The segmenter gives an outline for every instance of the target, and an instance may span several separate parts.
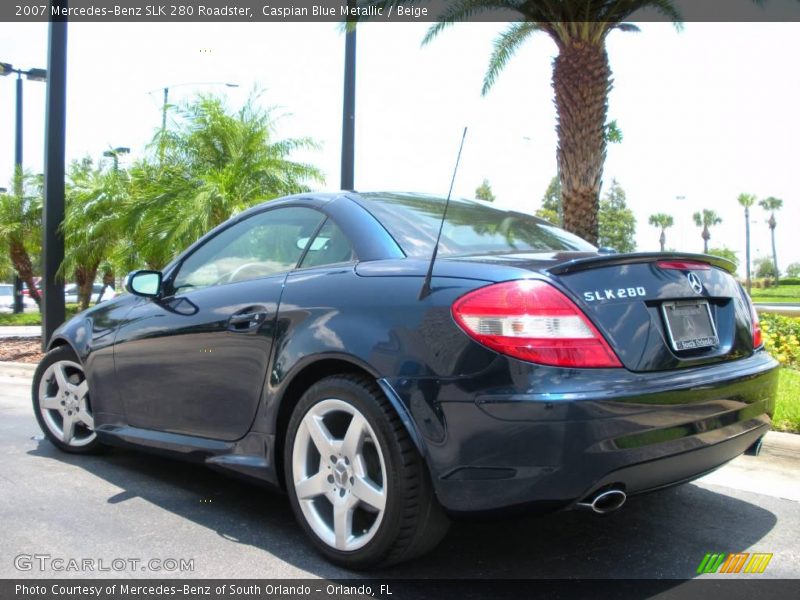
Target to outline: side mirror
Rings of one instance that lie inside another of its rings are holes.
[[[125,289],[132,294],[143,297],[148,297],[152,298],[160,296],[161,291],[162,275],[160,271],[140,270],[129,273],[125,280],[124,285]]]

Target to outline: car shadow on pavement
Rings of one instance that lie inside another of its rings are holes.
[[[706,552],[737,552],[757,544],[777,523],[774,513],[748,502],[691,484],[628,499],[623,509],[608,515],[572,511],[540,516],[491,521],[455,521],[443,542],[425,557],[381,571],[359,574],[337,568],[319,557],[296,524],[286,496],[196,465],[129,450],[113,449],[100,456],[76,456],[60,452],[42,438],[30,455],[60,461],[83,469],[123,490],[107,498],[108,504],[120,504],[137,497],[215,532],[226,540],[259,548],[295,567],[324,578],[380,577],[395,578],[571,578],[592,579],[615,578],[691,578]]]

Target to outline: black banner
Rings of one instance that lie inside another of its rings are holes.
[[[0,4],[0,21],[15,22],[43,21],[65,19],[76,22],[332,22],[357,19],[384,22],[435,22],[445,18],[458,2],[453,0],[409,0],[397,2],[382,2],[378,0],[71,0],[64,2],[44,0],[4,0]],[[789,0],[672,0],[682,22],[800,22],[800,0]],[[536,0],[518,1],[522,12],[505,9],[492,9],[476,12],[469,20],[477,22],[501,22],[525,20],[525,5],[537,4]],[[636,22],[655,21],[672,21],[672,16],[652,8],[635,12],[623,20]],[[554,20],[567,22],[588,20],[584,15],[559,12]]]
[[[232,580],[218,579],[200,580],[164,579],[156,580],[62,579],[0,580],[0,598],[42,600],[128,600],[145,598],[149,600],[199,599],[218,600],[264,599],[299,600],[368,599],[396,600],[457,598],[463,600],[482,598],[545,598],[549,600],[590,599],[636,600],[654,597],[672,600],[720,598],[727,600],[800,598],[800,580],[774,580],[744,577],[732,577],[723,579],[665,580],[543,580],[391,580],[369,579],[333,580]]]

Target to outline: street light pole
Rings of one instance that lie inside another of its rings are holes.
[[[23,189],[22,155],[23,155],[23,139],[22,135],[23,123],[23,90],[22,73],[17,69],[16,92],[15,138],[14,190],[17,199],[22,197]],[[18,314],[24,312],[23,291],[23,282],[16,271],[14,275],[13,288],[14,301],[13,308],[13,313]]]
[[[22,74],[32,81],[46,81],[46,71],[42,69],[32,69],[24,70],[16,68],[7,63],[0,63],[0,76],[6,76],[13,72],[17,74],[16,87],[15,132],[14,192],[17,198],[21,200],[24,191],[23,178],[23,87]],[[13,290],[14,303],[13,312],[18,314],[23,312],[24,308],[23,297],[23,283],[18,273],[15,272]]]
[[[163,90],[162,118],[162,123],[161,130],[163,135],[166,128],[166,122],[168,101],[168,97],[169,87],[164,87]]]
[[[150,94],[163,89],[162,114],[162,120],[161,129],[162,133],[165,131],[169,96],[169,90],[172,88],[186,86],[200,86],[223,85],[229,88],[238,88],[240,84],[227,82],[186,82],[188,83],[183,83],[166,86],[162,88],[157,88],[147,93]]]
[[[23,90],[22,73],[18,69],[16,84],[16,112],[15,129],[16,133],[15,140],[15,175],[22,167],[23,143],[22,133],[23,123]],[[15,191],[21,195],[21,180],[15,184]]]
[[[356,30],[354,28],[346,32],[345,49],[344,82],[343,101],[342,139],[341,170],[341,190],[354,190],[354,158],[355,102],[356,54]]]
[[[63,283],[58,279],[58,270],[64,258],[64,239],[60,231],[65,215],[65,144],[66,122],[67,46],[67,21],[65,17],[54,17],[49,24],[48,67],[45,131],[45,200],[43,210],[43,278],[42,349],[46,350],[54,332],[65,320],[65,303]],[[54,0],[53,6],[67,7],[67,0]]]
[[[103,156],[108,158],[112,158],[113,164],[113,168],[114,172],[118,172],[119,155],[124,154],[130,154],[130,148],[126,147],[117,147],[103,152]]]

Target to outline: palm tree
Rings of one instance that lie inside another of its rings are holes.
[[[773,197],[769,197],[759,201],[759,205],[765,210],[770,212],[770,216],[768,223],[771,233],[771,242],[776,285],[778,283],[780,274],[778,267],[775,239],[775,230],[776,226],[775,211],[780,210],[783,204],[783,200]]]
[[[149,156],[135,164],[130,173],[129,195],[123,211],[122,228],[130,233],[138,254],[133,257],[126,246],[119,249],[117,261],[128,266],[143,264],[156,269],[163,267],[173,254],[231,216],[262,201],[309,190],[306,181],[323,182],[322,171],[311,165],[292,161],[288,158],[295,150],[316,149],[318,144],[308,138],[275,139],[274,131],[278,119],[273,108],[264,109],[257,104],[258,96],[252,96],[239,111],[230,112],[221,99],[213,96],[200,96],[179,109],[174,129],[156,135]]]
[[[750,242],[750,230],[749,209],[756,203],[756,195],[743,193],[738,196],[738,203],[744,208],[745,220],[746,248],[746,283],[747,293],[751,294],[751,265]]]
[[[101,165],[95,166],[90,158],[72,162],[67,176],[65,221],[63,226],[65,242],[65,258],[60,270],[61,277],[71,275],[78,287],[78,297],[81,310],[87,308],[91,300],[93,285],[102,263],[108,259],[115,245],[121,237],[123,231],[120,226],[120,210],[124,205],[128,172],[117,168],[103,169]]]
[[[706,209],[702,209],[702,212],[695,212],[693,215],[693,219],[696,225],[703,228],[701,235],[704,241],[704,253],[708,253],[708,242],[711,237],[709,228],[722,222],[722,219],[712,210]]]
[[[40,305],[40,296],[34,282],[34,262],[40,251],[41,237],[41,221],[43,181],[41,176],[32,176],[19,170],[15,173],[13,189],[16,192],[0,194],[0,245],[8,254],[8,259],[17,275],[27,285],[30,297]]]
[[[494,39],[494,47],[483,82],[482,93],[487,93],[509,60],[528,38],[539,31],[546,34],[557,44],[558,54],[554,60],[552,80],[556,98],[558,143],[557,152],[558,173],[563,192],[563,224],[566,229],[596,244],[598,239],[598,212],[606,145],[616,132],[606,123],[609,91],[612,87],[612,76],[605,45],[606,38],[612,30],[639,31],[635,25],[624,22],[634,13],[643,8],[651,8],[679,26],[681,18],[673,0],[551,0],[547,1],[513,0],[456,0],[447,3],[425,36],[423,44],[428,43],[446,28],[456,22],[479,19],[492,13],[510,13],[519,17]],[[387,8],[403,4],[419,4],[419,0],[363,0],[360,4]]]
[[[659,237],[660,249],[661,253],[665,251],[666,236],[665,233],[666,229],[672,227],[674,224],[674,220],[672,216],[664,213],[659,213],[650,215],[649,220],[650,225],[660,228],[661,232]]]

